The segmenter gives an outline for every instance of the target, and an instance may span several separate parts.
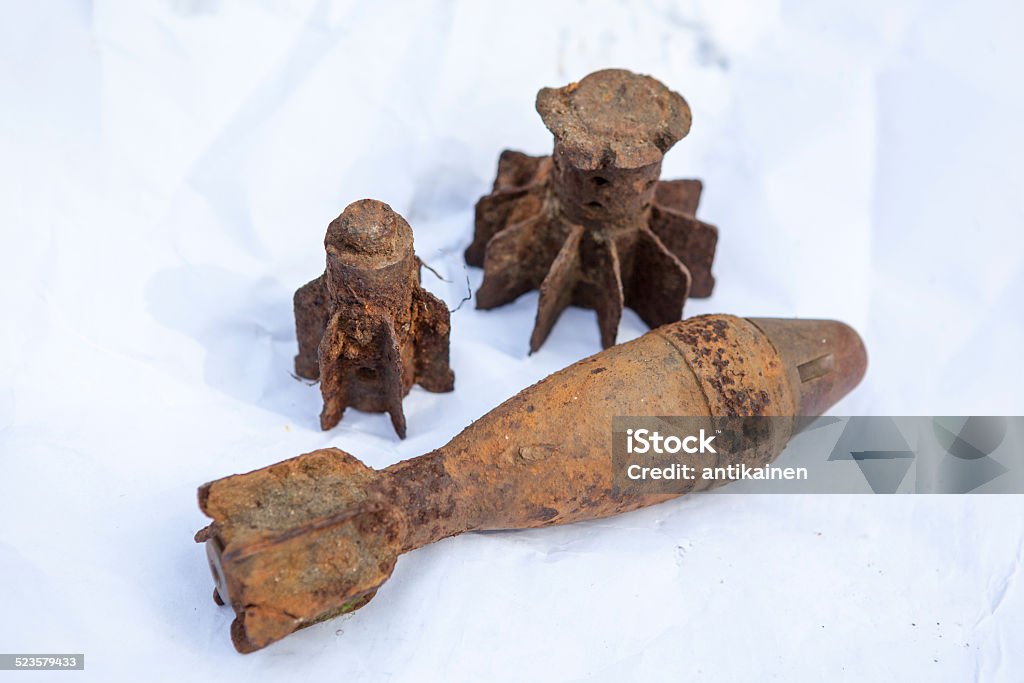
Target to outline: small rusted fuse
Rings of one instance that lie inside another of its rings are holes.
[[[328,227],[325,242],[327,267],[324,274],[298,289],[293,299],[299,350],[295,360],[296,375],[319,381],[324,404],[320,419],[324,431],[337,425],[348,405],[365,412],[388,412],[395,430],[404,439],[407,427],[401,401],[415,383],[432,392],[451,392],[455,378],[449,366],[449,312],[445,304],[420,286],[420,263],[414,253],[412,230],[406,221],[386,204],[366,198],[351,204]]]
[[[685,99],[653,78],[618,69],[598,71],[561,89],[543,88],[537,96],[536,109],[555,137],[552,156],[535,157],[507,150],[501,154],[493,190],[477,202],[474,239],[464,254],[468,264],[484,267],[484,278],[475,298],[479,309],[499,307],[534,289],[540,289],[538,309],[530,343],[531,352],[540,348],[563,310],[571,304],[596,310],[602,346],[614,345],[623,306],[632,307],[651,328],[680,319],[687,296],[710,297],[714,284],[711,268],[717,242],[717,228],[694,217],[703,186],[699,180],[659,181],[663,154],[690,131],[691,113]]]
[[[546,378],[498,406],[438,450],[376,471],[340,449],[322,449],[249,473],[216,480],[199,488],[199,506],[213,522],[195,536],[205,544],[215,581],[215,600],[228,602],[237,614],[231,629],[234,645],[241,653],[259,649],[296,630],[365,605],[391,573],[400,554],[465,531],[524,528],[561,524],[606,516],[661,502],[678,494],[613,484],[612,423],[615,416],[694,416],[710,431],[718,416],[782,416],[770,440],[729,453],[730,462],[756,467],[775,459],[788,441],[798,416],[821,415],[861,380],[868,360],[861,340],[851,328],[836,321],[753,319],[719,315],[698,317],[660,327],[637,339],[596,354]]]

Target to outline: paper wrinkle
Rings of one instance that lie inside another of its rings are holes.
[[[996,616],[996,614],[1002,607],[1007,594],[1010,589],[1017,581],[1021,566],[1024,561],[1024,539],[1019,539],[1017,554],[1004,576],[989,584],[988,612],[971,627],[971,631],[976,631]]]

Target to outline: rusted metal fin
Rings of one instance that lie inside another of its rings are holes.
[[[292,542],[304,535],[313,535],[340,525],[349,523],[358,516],[370,513],[378,513],[385,509],[385,505],[378,501],[365,501],[351,505],[347,508],[305,521],[295,526],[269,535],[223,553],[223,562],[236,562],[244,560],[283,544]]]
[[[624,293],[619,259],[614,240],[603,243],[606,249],[599,251],[605,257],[607,266],[598,271],[599,285],[607,295],[598,300],[595,307],[597,314],[601,338],[602,348],[608,348],[615,345],[618,328],[624,305]]]
[[[473,242],[467,248],[464,255],[468,264],[477,267],[483,267],[487,246],[491,239],[508,225],[509,218],[530,191],[527,189],[520,188],[498,191],[480,198],[475,207],[475,229]]]
[[[584,228],[578,225],[573,225],[566,240],[563,244],[540,288],[538,307],[535,324],[530,341],[530,353],[537,351],[547,338],[563,310],[571,303],[575,283],[579,276],[579,264],[580,260],[579,247]]]
[[[393,323],[385,320],[378,329],[382,363],[381,373],[383,396],[385,406],[395,430],[399,437],[404,439],[406,435],[406,420],[404,414],[402,400],[405,393],[403,382],[403,362],[399,345],[396,337]]]
[[[250,653],[298,629],[362,605],[392,571],[404,534],[405,523],[403,515],[376,486],[381,476],[350,455],[335,449],[322,449],[246,474],[214,481],[200,488],[199,501],[204,513],[212,517],[211,531],[204,535],[207,555],[219,598],[231,605],[237,615],[232,637],[239,651]]]
[[[540,215],[512,225],[495,235],[487,245],[484,279],[476,295],[477,308],[490,309],[510,302],[539,285],[549,268],[545,263],[543,272],[538,272],[536,256],[531,253],[537,249],[537,243],[542,241],[546,221]]]
[[[326,430],[331,429],[339,423],[348,405],[348,389],[347,376],[344,370],[344,350],[346,346],[345,319],[336,312],[328,322],[320,348],[319,365],[321,369],[321,391],[324,403],[320,416],[321,429]]]
[[[645,229],[639,232],[635,248],[632,274],[626,293],[626,304],[635,310],[648,326],[654,328],[680,319],[691,285],[691,276],[689,270],[675,255],[671,253],[652,231]]]
[[[550,163],[548,156],[533,156],[512,150],[504,150],[499,158],[497,173],[493,187],[494,191],[517,189],[528,187],[535,182],[544,170],[545,165]]]
[[[691,216],[656,204],[652,208],[651,218],[649,226],[662,242],[689,270],[692,278],[690,296],[701,298],[710,296],[715,282],[711,269],[717,243],[718,233],[716,226],[705,223]]]
[[[624,304],[624,295],[620,264],[617,248],[613,240],[594,237],[592,233],[585,233],[580,244],[581,261],[590,265],[587,276],[581,278],[574,293],[574,303],[596,310],[602,347],[607,348],[614,345]]]
[[[703,187],[702,182],[697,179],[662,180],[656,185],[654,202],[664,207],[687,215],[694,216],[697,211]]]
[[[454,374],[449,365],[449,349],[450,315],[446,304],[424,289],[419,289],[414,292],[414,305],[416,309],[415,349],[416,347],[415,381],[429,392],[445,392],[452,391],[454,387]]]
[[[318,348],[325,331],[330,313],[327,303],[327,295],[325,277],[321,275],[298,289],[294,296],[294,311],[299,352],[295,358],[295,372],[298,376],[312,380],[319,380]]]
[[[479,267],[484,265],[486,248],[492,237],[509,225],[525,219],[540,212],[543,201],[544,187],[542,180],[547,177],[551,163],[548,156],[535,157],[506,149],[499,159],[498,170],[492,193],[481,197],[475,207],[475,226],[473,243],[464,251],[467,264]]]

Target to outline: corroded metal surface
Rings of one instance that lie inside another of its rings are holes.
[[[347,406],[370,412],[388,412],[397,434],[404,438],[407,429],[401,401],[416,382],[429,391],[444,392],[453,390],[454,376],[449,366],[449,312],[444,303],[420,287],[419,262],[414,254],[412,230],[404,219],[384,203],[369,199],[354,202],[329,226],[325,240],[327,267],[323,275],[300,288],[295,294],[294,303],[299,352],[294,361],[297,375],[310,379],[319,379],[324,402],[320,425],[326,430],[338,424]]]
[[[596,309],[603,347],[613,345],[624,305],[634,309],[651,328],[680,319],[687,296],[709,297],[715,283],[711,271],[718,229],[694,217],[703,185],[697,180],[659,181],[663,154],[689,132],[691,117],[686,100],[653,78],[615,69],[596,72],[562,89],[541,89],[536,107],[555,139],[553,156],[535,157],[507,150],[501,155],[493,191],[477,203],[474,240],[465,253],[467,263],[485,268],[484,280],[477,294],[477,307],[487,309],[500,306],[531,290],[540,289],[537,317],[530,341],[531,352],[541,347],[564,308],[570,304]]]
[[[719,416],[796,416],[823,412],[857,384],[867,368],[864,347],[854,330],[835,321],[750,320],[728,316],[703,316],[667,325],[561,370],[501,404],[438,450],[377,471],[337,448],[320,450],[253,472],[204,484],[199,493],[200,508],[214,521],[195,537],[207,545],[218,598],[228,602],[237,613],[231,632],[236,647],[243,653],[264,647],[295,630],[364,605],[389,576],[399,554],[465,531],[538,527],[606,516],[659,502],[676,495],[614,485],[611,460],[612,420],[615,416],[705,416],[710,421]],[[770,442],[730,455],[738,465],[761,466],[780,453],[792,430],[787,427]]]

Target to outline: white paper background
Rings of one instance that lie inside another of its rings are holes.
[[[324,227],[349,201],[371,196],[388,202],[414,225],[417,252],[452,283],[424,274],[424,284],[454,307],[463,296],[473,203],[488,188],[503,147],[545,154],[552,141],[533,109],[534,92],[612,65],[652,74],[685,95],[694,110],[694,130],[665,159],[665,177],[702,176],[707,187],[700,215],[721,227],[715,296],[688,304],[687,312],[843,318],[864,334],[872,361],[866,382],[834,410],[838,414],[1022,414],[1020,350],[1024,346],[1021,161],[1021,5],[1014,2],[426,2],[99,2],[5,2],[0,16],[0,652],[86,652],[89,680],[895,680],[1020,680],[1024,639],[1024,507],[1020,497],[712,496],[684,499],[616,518],[549,530],[467,535],[403,556],[393,578],[365,609],[296,634],[258,654],[238,656],[228,642],[229,609],[213,606],[204,554],[190,537],[205,521],[194,504],[197,484],[324,446],[339,446],[380,467],[438,446],[499,402],[548,373],[600,349],[593,312],[567,310],[540,354],[525,355],[537,295],[485,314],[468,304],[451,317],[456,392],[437,396],[415,388],[405,403],[410,438],[399,443],[385,416],[349,412],[337,430],[318,431],[319,391],[289,376],[295,347],[290,294],[322,270]],[[620,341],[645,331],[635,314],[626,311]]]

